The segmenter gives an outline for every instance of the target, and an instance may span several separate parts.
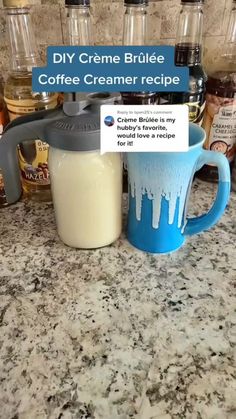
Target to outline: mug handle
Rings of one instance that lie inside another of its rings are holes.
[[[230,197],[230,190],[231,182],[230,167],[227,158],[221,153],[212,151],[202,150],[202,153],[197,163],[196,171],[200,169],[204,164],[208,164],[210,163],[214,164],[218,167],[219,181],[218,186],[217,195],[212,207],[207,214],[201,216],[188,219],[184,231],[184,235],[192,235],[197,234],[205,230],[210,228],[218,222],[224,212]]]

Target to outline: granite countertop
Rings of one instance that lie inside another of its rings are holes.
[[[188,239],[184,247],[173,255],[157,256],[143,253],[130,246],[123,236],[113,246],[93,251],[83,251],[68,248],[61,243],[56,232],[52,205],[22,202],[1,211],[0,224],[0,287],[0,419],[80,419],[84,418],[109,419],[236,419],[236,372],[235,357],[236,335],[236,300],[235,296],[236,276],[236,194],[232,193],[231,201],[226,213],[216,227],[205,233]],[[193,187],[191,208],[192,214],[206,210],[209,206],[215,190],[215,186],[198,182]]]

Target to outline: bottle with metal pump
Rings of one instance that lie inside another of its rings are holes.
[[[147,11],[148,7],[148,0],[124,0],[125,11],[124,15],[123,30],[123,45],[129,45],[138,46],[147,45],[148,41],[148,23],[147,21],[148,15]],[[135,105],[142,104],[144,105],[149,104],[155,104],[158,96],[156,92],[122,92],[122,100],[123,104],[131,104]]]
[[[218,70],[210,73],[206,85],[206,110],[203,123],[203,127],[206,132],[206,140],[204,148],[221,152],[227,157],[232,170],[235,156],[236,146],[236,0],[233,0],[232,7],[222,55],[217,65]],[[198,177],[205,181],[218,182],[218,174],[216,166],[212,165],[204,165],[202,169],[197,173]]]
[[[55,113],[48,111],[40,112],[18,119],[8,126],[0,143],[0,165],[2,169],[7,201],[13,203],[19,199],[21,191],[20,185],[19,168],[15,149],[20,141],[27,146],[27,142],[34,136],[45,139],[49,145],[49,167],[51,178],[52,193],[58,232],[62,241],[69,246],[79,248],[96,248],[108,245],[115,241],[121,233],[122,221],[122,163],[119,153],[112,153],[100,154],[100,105],[113,103],[117,95],[106,93],[87,95],[84,101],[70,102],[65,102],[63,106],[64,112]]]
[[[3,3],[6,9],[6,19],[11,51],[11,64],[10,73],[6,81],[4,92],[4,97],[11,121],[22,115],[41,110],[55,108],[57,105],[58,95],[53,93],[32,93],[32,68],[36,66],[40,65],[39,56],[37,51],[35,39],[32,27],[30,11],[29,0],[4,0]],[[23,189],[26,196],[33,200],[40,201],[47,201],[51,199],[50,186],[50,180],[48,168],[48,147],[43,138],[35,140],[36,137],[32,137],[30,142],[26,144],[20,144],[18,148]]]
[[[65,5],[67,14],[66,15],[66,20],[67,34],[66,36],[68,45],[85,45],[83,46],[93,45],[92,26],[91,22],[90,7],[90,0],[65,0]]]
[[[201,125],[202,123],[205,106],[205,89],[206,75],[202,66],[202,39],[203,17],[203,8],[204,0],[181,0],[181,10],[179,19],[175,49],[175,66],[189,66],[189,92],[174,92],[161,95],[160,104],[187,104],[189,107],[189,121]]]

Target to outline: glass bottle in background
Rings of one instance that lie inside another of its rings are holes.
[[[203,18],[203,6],[204,0],[182,0],[177,32],[175,48],[175,66],[189,66],[189,92],[175,92],[161,95],[160,104],[187,104],[189,107],[189,121],[202,125],[205,105],[205,91],[206,75],[202,66],[202,40]]]
[[[66,26],[67,30],[66,37],[66,44],[71,45],[77,46],[78,45],[84,46],[93,45],[92,26],[91,22],[90,5],[90,0],[65,0],[66,14]]]
[[[92,23],[90,9],[90,0],[65,0],[66,14],[66,44],[73,46],[85,46],[94,45],[92,29]],[[64,95],[66,100],[74,100],[72,101],[80,100],[87,95],[86,93],[76,92],[76,93]]]
[[[226,36],[224,44],[224,50],[218,66],[219,70],[209,75],[206,85],[206,110],[203,123],[203,128],[205,129],[207,138],[204,147],[205,149],[219,151],[226,155],[230,164],[232,171],[235,154],[236,140],[236,0],[233,3]],[[217,168],[213,165],[205,165],[196,175],[203,180],[214,182],[218,182],[218,173]]]
[[[0,86],[0,141],[3,131],[9,120],[7,109],[3,98],[3,93],[1,83]],[[1,172],[1,168],[0,171],[0,207],[6,206],[8,205],[6,199],[4,187],[3,178]]]
[[[148,14],[148,0],[124,0],[125,11],[124,15],[123,30],[123,45],[129,45],[138,46],[147,45],[148,41],[148,24],[147,20]],[[122,104],[131,104],[135,105],[140,104],[146,105],[147,104],[155,104],[157,100],[157,92],[122,92]]]
[[[147,20],[148,14],[148,0],[124,0],[125,11],[124,15],[123,28],[123,45],[130,46],[128,45],[138,46],[147,45],[148,41],[148,24]],[[157,101],[158,96],[156,92],[142,92],[121,92],[122,104],[127,105],[155,105]],[[126,192],[128,191],[128,174],[126,169],[124,167],[123,178],[123,191]],[[125,156],[124,158],[124,165],[126,166]]]
[[[6,9],[6,20],[10,46],[11,59],[9,76],[7,78],[4,90],[4,98],[7,105],[10,121],[22,115],[40,110],[55,108],[58,103],[58,94],[52,93],[42,93],[32,92],[32,67],[39,66],[40,63],[31,21],[30,8],[27,0],[4,0],[3,4]],[[19,157],[22,180],[22,184],[24,193],[28,198],[38,201],[47,201],[51,200],[50,185],[50,178],[48,168],[48,145],[41,139],[36,139],[32,138],[32,141],[19,147]]]

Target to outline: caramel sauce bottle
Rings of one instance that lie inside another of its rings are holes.
[[[232,171],[235,156],[236,136],[236,0],[234,0],[230,17],[228,28],[224,45],[224,50],[219,62],[217,65],[218,69],[210,74],[206,85],[206,110],[203,123],[203,127],[206,132],[206,141],[204,145],[205,149],[221,152],[227,157]],[[205,181],[218,182],[218,173],[217,168],[213,165],[205,165],[196,175]]]
[[[55,108],[58,103],[58,95],[53,93],[42,93],[32,92],[32,68],[40,65],[31,21],[30,8],[28,4],[28,0],[4,0],[3,3],[6,9],[6,19],[11,51],[11,66],[4,90],[4,98],[7,105],[9,116],[11,121],[20,116],[40,110]],[[29,198],[36,201],[51,201],[50,178],[48,168],[48,145],[41,139],[32,138],[30,142],[24,145],[20,145],[18,150],[23,190],[24,194]]]

